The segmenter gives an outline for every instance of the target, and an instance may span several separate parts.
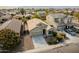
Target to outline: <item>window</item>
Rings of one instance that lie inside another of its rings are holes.
[[[52,31],[49,31],[48,34],[52,34]]]
[[[57,22],[59,22],[57,17],[56,19],[55,17],[55,22],[59,23]]]

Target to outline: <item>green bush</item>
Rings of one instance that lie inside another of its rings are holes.
[[[52,34],[55,38],[57,36],[57,32],[52,32]]]
[[[56,39],[60,42],[64,41],[65,35],[64,33],[59,33],[58,35],[57,33]]]
[[[59,43],[58,42],[56,38],[52,38],[52,40],[48,41],[49,46],[50,45],[55,44]]]
[[[67,36],[63,33],[52,32],[53,37],[48,41],[48,43],[49,45],[56,44],[60,42],[63,42],[65,37]]]
[[[18,33],[15,33],[15,32],[8,29],[4,29],[0,31],[0,45],[3,45],[1,47],[2,49],[11,50],[15,48],[17,45],[18,47],[18,45],[20,42],[20,37]]]

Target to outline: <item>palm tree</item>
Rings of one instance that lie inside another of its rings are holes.
[[[23,16],[21,19],[23,23],[24,27],[24,33],[26,30],[25,29],[27,25],[27,20],[25,16],[23,15],[27,13],[26,12],[25,9],[21,8],[23,9],[20,9],[20,12]]]
[[[24,25],[24,32],[26,32],[27,20],[25,16],[23,16],[22,19],[22,21]]]

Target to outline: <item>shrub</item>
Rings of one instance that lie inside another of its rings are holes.
[[[67,36],[65,34],[61,32],[62,33],[52,32],[52,36],[54,36],[52,38],[48,40],[48,44],[50,45],[60,43],[58,42],[63,42],[65,37]]]
[[[2,45],[1,48],[7,50],[11,50],[15,48],[20,42],[20,38],[19,34],[14,32],[15,31],[11,31],[10,29],[4,29],[0,31],[0,44]]]
[[[48,41],[48,43],[49,45],[56,44],[58,43],[55,37],[54,40],[52,37],[52,40]]]
[[[55,38],[57,36],[57,32],[52,32],[52,34]]]
[[[65,35],[61,33],[59,33],[58,35],[57,33],[56,39],[60,42],[64,41]]]

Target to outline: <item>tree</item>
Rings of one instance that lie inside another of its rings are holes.
[[[64,9],[66,10],[66,13],[64,14],[69,15],[68,9]]]
[[[57,36],[57,32],[52,32],[52,34],[55,38]]]
[[[12,19],[14,15],[15,17],[15,14],[11,14],[11,19]]]
[[[25,24],[27,24],[27,20],[25,16],[22,17],[22,22]]]
[[[57,42],[61,42],[65,40],[63,39],[67,36],[63,33],[58,33],[56,37],[56,39],[59,41]]]
[[[27,22],[28,18],[27,20],[25,16],[23,16],[22,19],[22,21],[24,25],[24,33],[26,33]]]
[[[64,33],[62,33],[52,32],[52,36],[54,36],[47,41],[47,42],[49,45],[56,44],[60,42],[63,42],[66,36]]]
[[[74,16],[74,11],[73,11],[69,14],[72,16]]]
[[[0,31],[0,48],[7,50],[11,50],[15,48],[19,45],[20,41],[20,37],[18,33],[16,33],[13,31],[9,29],[4,29]]]
[[[50,14],[49,13],[49,9],[45,9],[46,15]]]
[[[75,13],[74,16],[76,16],[78,19],[78,23],[79,21],[79,12]]]
[[[23,15],[27,12],[22,8],[21,10],[20,8],[20,13]]]

